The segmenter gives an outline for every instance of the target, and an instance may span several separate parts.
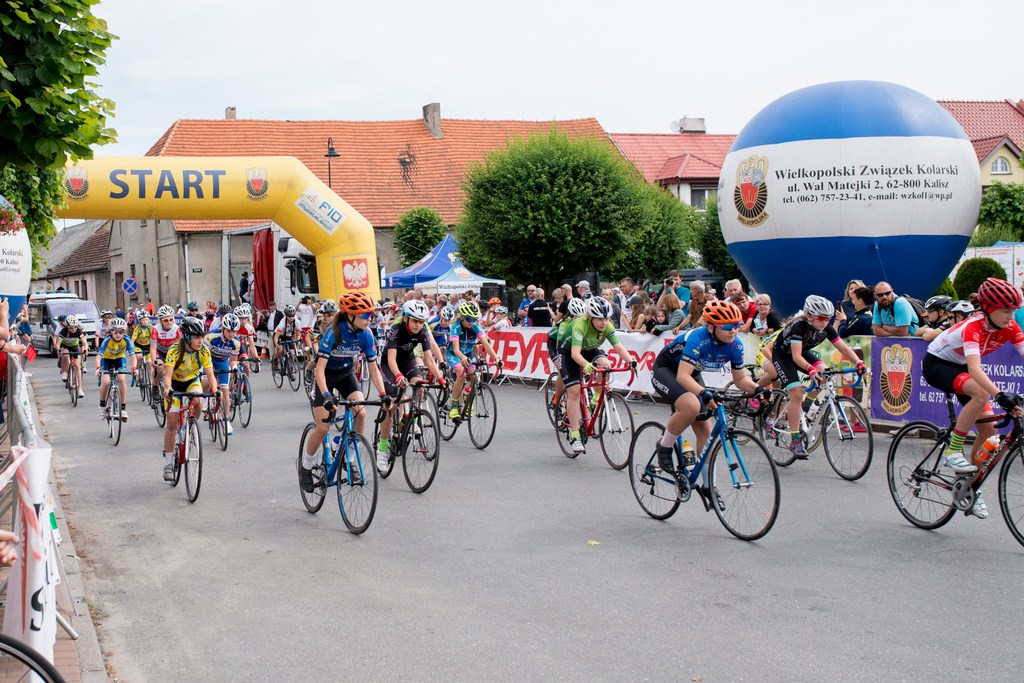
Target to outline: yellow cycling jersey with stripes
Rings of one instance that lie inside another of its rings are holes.
[[[212,369],[212,360],[209,348],[204,345],[197,351],[188,351],[182,352],[182,343],[174,343],[168,352],[165,359],[165,365],[172,369],[172,380],[179,382],[185,382],[193,380],[201,375],[205,369]]]

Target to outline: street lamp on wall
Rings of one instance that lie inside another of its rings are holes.
[[[324,156],[327,158],[328,174],[328,182],[329,188],[333,190],[331,172],[331,159],[341,156],[336,150],[333,144],[333,138],[328,136],[327,143],[328,147],[327,152]]]

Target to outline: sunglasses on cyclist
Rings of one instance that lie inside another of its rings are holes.
[[[357,318],[358,317],[365,320],[370,320],[374,317],[374,313],[370,312],[366,312],[364,313],[358,314]]]
[[[826,316],[814,315],[810,317],[815,321],[820,322],[826,322],[830,320],[832,316]]]
[[[722,324],[718,325],[718,328],[724,331],[732,331],[737,329],[740,325],[740,323],[736,322],[734,323]]]

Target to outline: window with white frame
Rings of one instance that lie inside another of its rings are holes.
[[[991,164],[991,174],[1010,174],[1010,166],[1008,161],[1003,157],[996,157]]]
[[[695,210],[702,211],[706,210],[707,202],[712,199],[716,198],[717,194],[717,187],[713,186],[707,186],[703,187],[697,186],[691,187],[691,205]]]

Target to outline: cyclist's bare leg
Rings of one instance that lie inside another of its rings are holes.
[[[970,455],[975,456],[982,443],[996,432],[993,423],[988,422],[975,425],[976,420],[984,414],[991,414],[992,412],[989,402],[989,395],[975,380],[969,379],[962,387],[962,393],[969,396],[970,400],[962,408],[956,422],[956,430],[965,434],[974,426],[978,435]]]
[[[578,428],[581,416],[580,407],[580,398],[581,388],[579,383],[576,383],[566,389],[567,393],[567,411],[568,423],[574,432]]]
[[[796,431],[793,427],[799,427],[800,423],[800,418],[802,410],[802,403],[804,390],[802,385],[798,385],[789,390],[789,403],[787,411],[787,417],[791,432]]]
[[[105,404],[109,390],[110,382],[110,376],[104,372],[100,377],[101,383],[100,385],[99,396],[101,404]]]

